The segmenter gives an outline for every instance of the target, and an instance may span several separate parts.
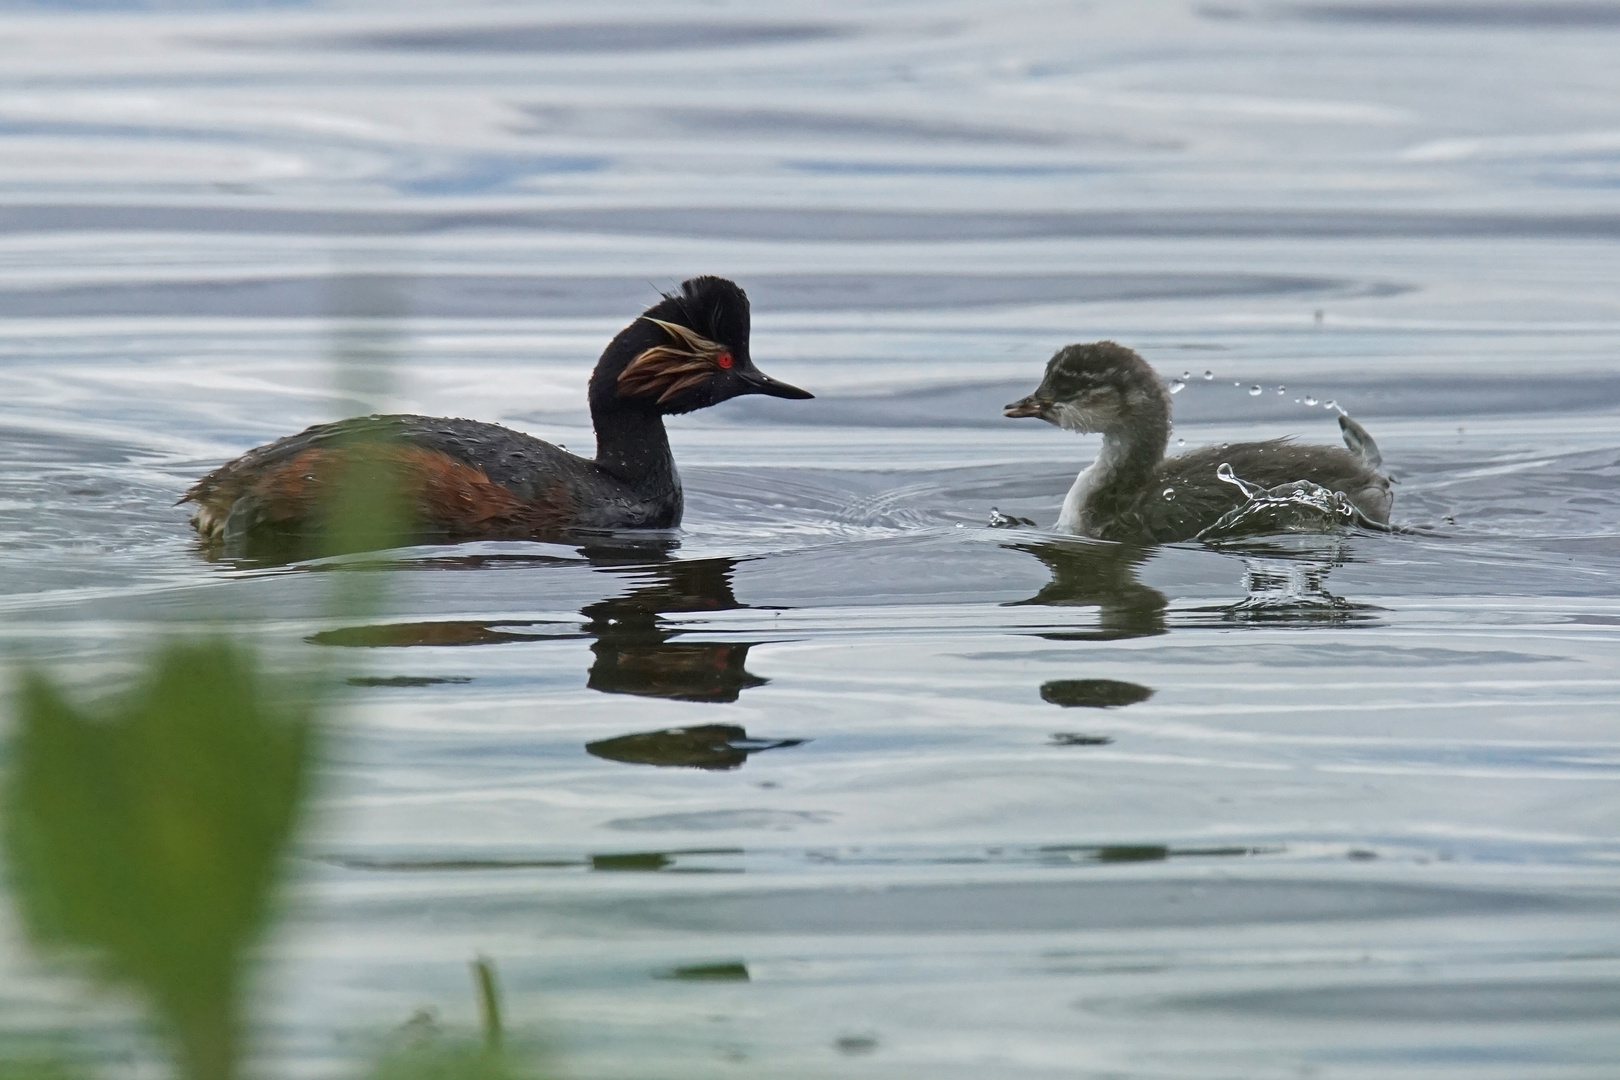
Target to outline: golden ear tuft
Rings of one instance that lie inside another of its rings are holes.
[[[647,320],[665,330],[673,338],[685,346],[687,351],[695,355],[710,357],[717,356],[724,351],[724,347],[679,324],[657,319],[647,318]]]
[[[679,324],[647,318],[670,335],[673,343],[654,346],[637,355],[620,374],[617,383],[621,395],[633,397],[656,396],[660,405],[678,394],[701,383],[719,369],[718,358],[727,351],[724,347]]]

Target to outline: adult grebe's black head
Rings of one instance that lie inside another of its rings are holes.
[[[1111,433],[1135,429],[1156,429],[1168,425],[1170,406],[1168,390],[1149,364],[1131,349],[1109,341],[1066,346],[1051,357],[1042,380],[1034,393],[1003,408],[1007,417],[1036,417],[1071,431]]]
[[[792,399],[809,399],[810,393],[768,377],[753,365],[749,350],[750,306],[745,292],[733,282],[716,276],[690,278],[619,333],[604,352],[590,383],[590,399],[594,411],[636,405],[663,414],[677,414],[708,407],[737,396],[759,394]]]

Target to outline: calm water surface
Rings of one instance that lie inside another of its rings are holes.
[[[269,946],[261,1047],[266,1075],[333,1076],[422,1006],[471,1023],[466,959],[496,958],[518,1023],[549,1038],[569,1077],[1610,1077],[1620,1053],[1620,377],[1620,6],[1590,3],[600,3],[150,5],[91,2],[0,8],[0,640],[59,666],[88,690],[115,686],[155,633],[243,615],[283,661],[328,664],[354,685],[287,920]],[[328,619],[323,566],[246,567],[202,558],[174,498],[221,459],[307,424],[373,408],[482,417],[588,450],[584,380],[605,339],[663,289],[698,271],[736,276],[755,298],[755,357],[816,401],[740,400],[672,424],[689,506],[684,529],[655,543],[465,545],[400,553],[378,616]],[[1190,382],[1173,400],[1186,445],[1283,434],[1334,442],[1333,400],[1372,430],[1399,482],[1394,517],[1417,531],[1129,552],[1029,529],[987,529],[991,506],[1047,524],[1097,440],[999,417],[1060,344],[1108,336]],[[7,928],[0,933],[0,1028],[124,1027],[132,1014],[33,967]]]

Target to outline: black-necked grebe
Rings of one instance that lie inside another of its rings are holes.
[[[1053,356],[1035,393],[1004,407],[1007,417],[1037,417],[1071,431],[1103,434],[1103,445],[1094,463],[1080,473],[1065,499],[1056,529],[1078,535],[1134,543],[1164,543],[1192,538],[1247,501],[1243,489],[1217,476],[1223,462],[1240,479],[1267,489],[1304,480],[1343,495],[1368,521],[1387,524],[1393,495],[1374,441],[1354,420],[1341,414],[1339,423],[1350,452],[1334,447],[1296,445],[1287,439],[1217,445],[1166,459],[1171,423],[1170,393],[1151,366],[1131,349],[1106,341],[1065,347]]]
[[[533,437],[491,423],[410,415],[368,416],[319,425],[243,454],[199,480],[180,500],[198,505],[191,521],[203,538],[239,544],[264,531],[295,535],[320,531],[324,505],[354,452],[380,455],[414,519],[411,540],[538,539],[570,531],[675,527],[682,519],[683,493],[662,418],[703,408],[748,393],[803,400],[814,395],[763,375],[749,358],[750,308],[745,292],[730,280],[708,276],[689,279],[621,331],[603,351],[589,383],[589,404],[597,438],[597,457],[590,461]]]

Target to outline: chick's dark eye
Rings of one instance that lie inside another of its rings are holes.
[[[733,367],[734,359],[730,352],[722,352],[716,357],[716,362],[721,369],[729,369]]]

